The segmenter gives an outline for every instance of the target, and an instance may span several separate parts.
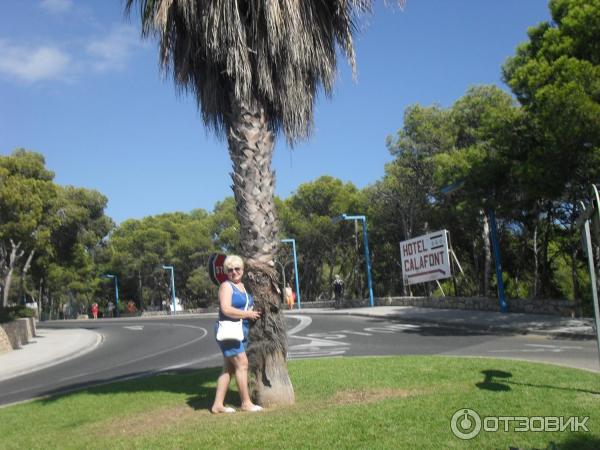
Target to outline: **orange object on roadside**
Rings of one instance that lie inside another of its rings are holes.
[[[293,309],[296,297],[296,294],[292,290],[290,287],[286,287],[285,289],[285,293],[286,305],[287,303],[289,309]]]

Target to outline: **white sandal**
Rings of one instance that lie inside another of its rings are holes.
[[[224,407],[224,409],[220,411],[213,412],[212,410],[210,411],[214,414],[218,414],[225,413],[227,414],[234,413],[237,411],[234,408],[230,407]]]
[[[253,405],[250,409],[246,409],[242,411],[249,412],[259,412],[264,410],[265,409],[258,405]]]

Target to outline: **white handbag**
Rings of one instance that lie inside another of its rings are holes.
[[[242,319],[233,321],[231,320],[222,320],[218,321],[218,326],[216,336],[216,341],[228,341],[232,340],[237,341],[243,341],[244,339],[243,326]],[[245,312],[248,306],[249,300],[248,294],[246,291],[246,303],[244,309]]]

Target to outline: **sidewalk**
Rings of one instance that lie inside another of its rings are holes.
[[[385,320],[396,320],[412,323],[434,324],[440,326],[485,330],[493,332],[541,334],[582,339],[595,339],[595,331],[592,326],[593,319],[571,319],[557,316],[516,313],[505,313],[482,311],[424,308],[408,306],[380,306],[345,309],[311,308],[284,310],[286,315],[320,314],[365,316]],[[37,332],[38,336],[20,349],[0,355],[0,382],[19,375],[52,366],[92,351],[101,341],[101,335],[85,329],[56,329],[38,328]],[[181,315],[185,317],[216,317],[215,313]],[[177,316],[162,316],[166,321]]]
[[[97,333],[84,329],[56,329],[38,328],[36,337],[27,344],[18,349],[0,355],[0,382],[14,377],[58,364],[82,355],[96,348],[103,338]]]

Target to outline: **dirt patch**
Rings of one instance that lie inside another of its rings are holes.
[[[134,437],[148,434],[150,429],[157,433],[164,431],[201,414],[209,415],[209,411],[197,411],[186,405],[182,405],[173,407],[158,409],[154,409],[147,412],[141,412],[134,414],[130,417],[107,421],[100,424],[94,424],[95,433],[104,437],[116,437],[125,436]]]
[[[337,392],[332,398],[332,402],[339,404],[372,403],[392,398],[402,398],[414,396],[422,393],[422,391],[407,389],[383,388],[385,389],[346,390]]]

